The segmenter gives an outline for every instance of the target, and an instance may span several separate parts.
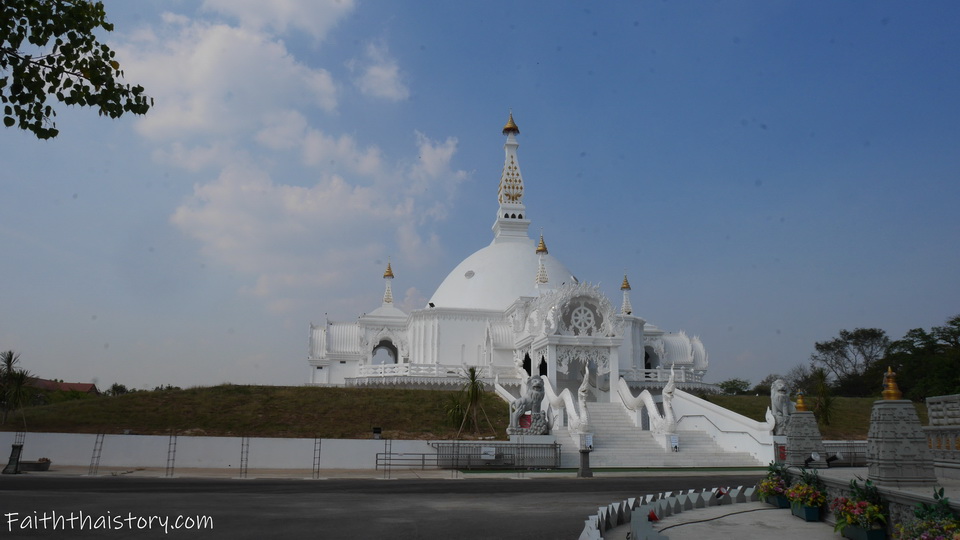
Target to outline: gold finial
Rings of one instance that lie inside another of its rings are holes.
[[[392,279],[395,277],[391,267],[391,265],[389,261],[385,271],[383,275],[383,278],[388,279]]]
[[[807,412],[808,410],[803,398],[803,392],[798,392],[797,396],[796,407],[796,412]]]
[[[536,249],[536,253],[539,254],[548,254],[548,251],[544,241],[543,234],[541,233],[538,245]]]
[[[509,115],[508,121],[503,128],[502,133],[505,135],[509,133],[519,134],[520,131],[514,120],[512,116],[512,110]]]
[[[902,399],[902,394],[896,382],[896,374],[893,372],[892,367],[888,366],[888,370],[884,375],[884,389],[882,392],[882,396],[884,400],[898,400]]]
[[[626,291],[631,290],[631,287],[627,278],[627,276],[625,273],[623,281],[621,285],[620,289]]]

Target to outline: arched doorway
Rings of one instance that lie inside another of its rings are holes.
[[[374,365],[397,364],[399,356],[398,351],[391,341],[387,340],[381,340],[373,349],[373,354],[371,364]]]

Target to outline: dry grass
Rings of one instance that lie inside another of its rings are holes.
[[[36,432],[56,432],[166,434],[173,430],[181,434],[219,436],[370,438],[373,426],[382,428],[384,437],[399,439],[450,439],[456,437],[457,429],[448,419],[446,411],[451,392],[427,390],[329,388],[223,385],[182,390],[163,390],[64,402],[25,408],[27,429]],[[504,438],[508,415],[507,404],[491,393],[485,396],[484,408],[500,438]],[[21,426],[20,415],[16,414],[2,429],[17,429]],[[488,429],[479,436],[495,435]]]

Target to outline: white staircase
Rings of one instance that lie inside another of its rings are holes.
[[[650,431],[644,431],[634,425],[623,406],[618,403],[594,403],[587,403],[590,431],[593,435],[593,450],[590,455],[590,468],[629,467],[755,467],[764,465],[745,452],[729,452],[724,450],[708,434],[692,431],[680,431],[676,433],[679,440],[679,452],[668,452],[656,441]],[[577,467],[579,463],[578,449],[567,429],[554,429],[557,440],[562,446],[561,467]]]

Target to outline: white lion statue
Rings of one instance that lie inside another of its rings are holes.
[[[510,428],[518,429],[520,417],[528,411],[534,416],[538,415],[541,411],[541,404],[544,397],[544,385],[541,375],[528,377],[526,384],[526,392],[521,397],[514,400],[510,406]]]
[[[795,406],[789,398],[789,389],[786,382],[782,379],[776,379],[771,386],[771,406],[775,422],[774,431],[774,435],[785,435],[787,426],[790,419],[790,415],[794,410]]]

